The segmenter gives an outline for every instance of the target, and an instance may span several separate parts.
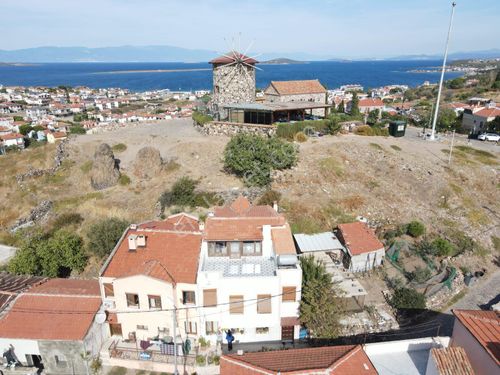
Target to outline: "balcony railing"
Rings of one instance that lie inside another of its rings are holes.
[[[163,363],[174,364],[175,360],[173,355],[162,354],[159,349],[153,348],[154,349],[149,348],[145,350],[121,346],[119,339],[112,342],[109,348],[109,354],[111,358],[127,360],[150,361]],[[191,354],[187,355],[179,355],[177,359],[179,365],[184,364],[188,366],[194,366],[196,360],[196,356]]]

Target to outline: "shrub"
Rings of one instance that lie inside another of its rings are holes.
[[[192,115],[192,118],[195,123],[201,126],[206,124],[207,123],[213,121],[213,118],[210,116],[197,111],[194,111]]]
[[[123,143],[119,143],[112,146],[112,150],[117,153],[125,151],[127,149],[127,145],[126,145]]]
[[[125,174],[121,174],[118,180],[119,184],[123,186],[128,185],[131,183],[131,179]]]
[[[425,234],[426,229],[423,223],[415,220],[416,221],[411,221],[407,226],[407,234],[415,238],[418,237],[423,236],[421,235]]]
[[[396,151],[400,151],[402,150],[399,146],[395,145],[391,145],[390,147]]]
[[[453,254],[454,252],[454,246],[448,240],[441,238],[436,238],[431,243],[434,250],[434,255],[441,256],[449,256]]]
[[[83,173],[85,174],[89,173],[92,169],[93,165],[93,161],[92,160],[88,160],[82,164],[80,168]]]
[[[58,216],[54,221],[52,227],[53,230],[56,231],[66,226],[74,225],[78,225],[82,223],[84,219],[79,213],[73,212],[67,212],[69,213],[64,213]]]
[[[389,136],[389,132],[388,129],[384,128],[376,127],[372,127],[368,125],[364,125],[355,128],[354,133],[358,135],[365,136]]]
[[[206,364],[206,357],[203,355],[197,355],[196,358],[196,364],[199,366],[205,366]]]
[[[75,125],[74,125],[70,127],[70,134],[86,134],[86,129],[81,126]]]
[[[281,198],[281,193],[277,191],[273,190],[269,189],[271,190],[266,190],[266,192],[260,197],[258,201],[258,205],[266,205],[273,206],[274,202],[279,202]]]
[[[395,290],[395,291],[390,301],[391,307],[398,309],[425,309],[426,305],[425,296],[413,289],[403,287]]]
[[[89,252],[100,258],[102,258],[110,254],[118,241],[129,224],[127,221],[116,218],[110,218],[108,219],[103,219],[92,225],[87,234],[87,248]]]
[[[431,276],[431,271],[426,267],[416,267],[414,271],[410,272],[409,272],[407,276],[410,281],[414,281],[418,283],[422,283],[429,279]]]
[[[174,206],[189,207],[203,207],[207,208],[214,204],[220,203],[219,200],[215,193],[212,193],[200,191],[196,191],[196,188],[199,182],[188,177],[182,177],[173,184],[172,188],[161,195],[159,201],[163,210],[168,207]]]
[[[242,178],[247,186],[267,186],[271,181],[271,171],[276,169],[279,170],[289,168],[295,164],[297,160],[297,150],[294,145],[276,138],[265,139],[257,135],[247,134],[241,134],[234,136],[226,146],[224,153],[224,166],[226,170]]]
[[[220,356],[216,355],[213,358],[213,364],[217,366],[219,366],[220,362]]]
[[[308,141],[307,140],[307,136],[303,133],[305,132],[300,131],[294,135],[294,139],[296,142],[300,142],[300,143]]]

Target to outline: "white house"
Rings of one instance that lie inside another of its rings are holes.
[[[364,222],[353,222],[355,223],[342,224],[338,225],[337,237],[347,250],[347,255],[344,259],[344,267],[353,272],[361,272],[368,271],[382,264],[385,256],[385,251],[384,246],[369,227]]]
[[[281,340],[285,341],[297,339],[299,335],[298,309],[301,296],[302,271],[297,261],[296,251],[290,228],[284,216],[271,206],[252,206],[246,198],[241,196],[230,205],[216,208],[206,221],[203,234],[197,285],[202,306],[200,334],[215,341],[217,329],[225,330],[231,329],[239,342],[251,342]]]
[[[16,133],[9,133],[0,136],[0,141],[2,141],[3,146],[6,147],[10,147],[14,146],[20,148],[24,148],[24,139],[22,134]]]

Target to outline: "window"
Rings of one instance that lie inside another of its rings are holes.
[[[203,306],[206,307],[213,307],[217,305],[217,289],[204,289],[203,294]]]
[[[246,256],[261,255],[261,242],[248,241],[244,241],[242,247],[242,255]]]
[[[185,324],[185,328],[186,334],[197,334],[197,324],[196,322],[192,322],[186,321]]]
[[[215,334],[217,331],[217,322],[215,321],[206,321],[205,325],[206,327],[206,334]]]
[[[292,287],[283,287],[282,292],[282,301],[285,302],[295,302],[296,300],[296,287],[294,286],[290,286]]]
[[[65,357],[61,355],[56,355],[55,358],[56,366],[59,367],[67,367],[67,362]]]
[[[185,304],[195,304],[195,292],[193,291],[183,291],[182,294],[182,303]]]
[[[260,314],[267,314],[271,313],[271,295],[257,295],[257,313]]]
[[[149,308],[152,309],[162,309],[161,298],[162,297],[153,295],[148,295],[149,304]]]
[[[158,333],[160,333],[168,335],[169,333],[169,329],[165,327],[158,327]]]
[[[257,327],[256,330],[256,334],[268,334],[269,332],[269,327]]]
[[[129,307],[135,307],[139,308],[139,296],[136,294],[126,293],[127,305]]]
[[[244,299],[242,295],[233,295],[229,297],[230,307],[230,314],[243,314],[244,312],[244,305],[243,301]]]
[[[105,297],[114,297],[114,291],[112,283],[103,283]]]
[[[148,326],[144,325],[137,325],[136,328],[138,330],[148,330]]]
[[[211,256],[227,256],[227,246],[226,242],[216,241],[218,242],[209,242],[208,245],[208,255]]]
[[[233,258],[238,258],[241,256],[240,247],[240,242],[239,242],[234,241],[229,243],[230,253],[230,257]]]

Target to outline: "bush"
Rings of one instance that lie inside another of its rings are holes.
[[[390,301],[391,307],[398,309],[425,309],[426,305],[425,296],[413,289],[403,287],[395,290],[395,291]]]
[[[423,236],[421,235],[425,234],[426,229],[423,223],[419,221],[411,221],[407,226],[407,234],[415,238],[418,237]]]
[[[128,146],[122,143],[119,143],[112,146],[112,150],[115,152],[122,152],[126,150]]]
[[[267,186],[271,181],[271,171],[276,169],[279,170],[289,168],[295,164],[297,160],[297,150],[294,145],[276,138],[266,139],[257,135],[245,134],[239,134],[232,138],[226,146],[224,153],[224,166],[226,170],[242,178],[247,186]]]
[[[327,127],[327,120],[317,120],[311,121],[300,121],[292,123],[279,123],[277,127],[276,136],[290,141],[294,140],[295,135],[300,132],[306,132],[306,129],[311,129],[311,130],[324,132]]]
[[[110,254],[113,249],[129,224],[127,221],[116,218],[112,218],[108,219],[103,219],[92,225],[89,229],[87,236],[87,250],[99,258],[102,258]]]
[[[201,126],[206,124],[207,123],[213,121],[213,119],[211,116],[195,111],[192,114],[192,118],[195,123]]]
[[[387,128],[383,128],[379,127],[376,126],[372,127],[368,125],[364,125],[355,128],[354,132],[356,135],[367,136],[389,136],[389,132]]]
[[[203,355],[197,355],[196,358],[196,364],[199,366],[205,366],[206,364],[206,357]]]
[[[118,183],[123,186],[128,185],[131,183],[131,179],[125,174],[121,174],[118,180]]]
[[[277,191],[273,190],[269,189],[271,190],[268,190],[260,197],[258,201],[258,205],[266,205],[273,206],[274,202],[279,202],[281,198],[281,193]]]
[[[172,188],[161,195],[159,201],[163,210],[168,207],[174,206],[187,207],[203,207],[207,208],[214,204],[221,203],[215,193],[200,191],[196,191],[196,188],[199,182],[188,177],[182,177],[173,184]]]
[[[74,125],[70,127],[70,134],[86,134],[86,129],[81,126],[75,125]]]
[[[300,143],[308,141],[307,140],[307,136],[303,133],[305,132],[300,131],[294,135],[294,139],[296,142],[300,142]]]
[[[86,264],[86,257],[83,251],[83,243],[82,238],[75,234],[64,230],[58,230],[52,234],[48,234],[38,231],[27,238],[19,249],[9,263],[8,268],[9,272],[16,274],[21,274],[52,277],[68,277],[72,271],[82,271]]]
[[[414,281],[418,283],[422,283],[428,280],[431,276],[431,271],[426,267],[416,267],[414,271],[410,272],[409,272],[407,276],[410,281]]]
[[[56,231],[64,227],[72,225],[77,225],[81,224],[84,220],[84,219],[79,213],[73,212],[71,213],[64,213],[58,216],[54,221],[52,227],[53,230]]]
[[[454,251],[454,246],[448,240],[441,238],[437,238],[433,240],[431,244],[433,248],[434,255],[439,256],[448,256],[453,255]]]

